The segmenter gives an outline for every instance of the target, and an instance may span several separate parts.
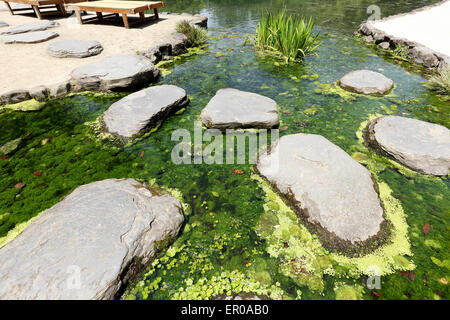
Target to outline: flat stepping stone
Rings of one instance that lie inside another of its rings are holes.
[[[19,43],[27,44],[31,44],[43,42],[47,41],[56,37],[58,37],[58,34],[54,32],[50,31],[38,31],[36,32],[32,32],[20,34],[16,34],[8,35],[3,36],[3,42],[6,44],[21,44]]]
[[[52,28],[60,26],[59,22],[47,20],[43,20],[41,21],[33,22],[33,23],[16,26],[10,28],[5,31],[4,30],[1,34],[9,35],[25,33],[29,32],[42,31]]]
[[[0,21],[0,28],[4,27],[8,27],[10,25],[2,21]]]
[[[362,94],[375,95],[383,95],[392,90],[394,84],[392,80],[380,73],[367,70],[357,70],[346,74],[340,79],[339,84],[342,88],[349,91],[358,93]]]
[[[68,40],[62,40],[51,43],[47,49],[47,53],[51,56],[59,58],[82,58],[97,55],[103,51],[102,45],[97,41]]]
[[[376,145],[399,162],[412,169],[418,172],[437,176],[448,175],[450,166],[450,130],[443,126],[414,119],[396,116],[385,116],[373,120],[369,126],[369,136],[370,142]]]
[[[79,187],[57,204],[45,212],[33,222],[17,237],[0,249],[0,299],[40,300],[45,299],[112,299],[117,297],[129,280],[155,257],[161,245],[167,243],[177,235],[184,219],[179,201],[170,195],[160,195],[133,179],[108,179]]]
[[[159,69],[148,59],[142,56],[136,55],[123,55],[121,56],[111,56],[89,64],[79,67],[72,71],[71,76],[71,83],[74,87],[74,91],[83,90],[104,90],[125,89],[144,86],[156,80],[160,73]]]
[[[103,120],[107,131],[126,140],[133,138],[147,130],[153,128],[172,113],[187,105],[188,99],[185,90],[173,85],[161,85],[148,88],[129,95],[113,104],[110,107],[103,115]]]
[[[281,194],[285,195],[296,212],[304,217],[311,223],[315,224],[319,231],[326,241],[334,244],[342,242],[347,245],[363,241],[378,234],[383,218],[383,210],[370,173],[366,168],[357,162],[344,151],[320,135],[298,133],[284,136],[272,145],[269,152],[260,154],[256,166],[257,171],[269,181]]]
[[[279,116],[276,101],[264,96],[254,93],[242,91],[230,88],[220,89],[201,112],[201,117],[203,124],[210,128],[226,129],[247,128],[271,128],[279,126]]]

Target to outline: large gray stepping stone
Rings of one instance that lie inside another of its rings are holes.
[[[147,130],[156,126],[160,121],[164,120],[167,116],[185,106],[188,102],[188,98],[185,90],[173,85],[161,85],[148,88],[129,95],[113,104],[110,107],[103,115],[103,121],[108,132],[120,136],[123,140],[128,140]]]
[[[160,195],[133,179],[108,179],[79,187],[60,202],[45,212],[19,235],[0,250],[0,299],[111,299],[117,297],[131,278],[155,257],[162,244],[168,242],[177,235],[184,219],[179,201],[170,195]]]
[[[371,173],[363,166],[354,160],[348,154],[325,138],[319,135],[298,133],[298,134],[284,136],[272,145],[269,152],[260,154],[256,166],[257,171],[269,181],[278,191],[289,199],[294,209],[301,215],[324,231],[328,241],[343,240],[352,244],[366,240],[378,234],[383,218],[383,210],[380,204],[380,200],[374,186]]]
[[[277,108],[277,103],[273,100],[267,97],[254,93],[242,91],[230,88],[220,89],[201,112],[201,117],[203,124],[210,128],[226,129],[245,128],[272,128],[279,125],[279,116]]]
[[[42,31],[46,30],[50,28],[58,27],[60,25],[59,23],[55,21],[45,20],[40,20],[42,21],[33,22],[33,23],[16,26],[10,28],[5,31],[4,31],[0,34],[6,34],[8,35],[25,33],[29,32]]]
[[[63,40],[59,41],[56,41],[50,44],[47,49],[47,53],[53,57],[62,58],[72,57],[73,58],[82,58],[97,55],[103,51],[103,47],[101,45],[98,41],[69,40],[68,40]]]
[[[9,26],[10,25],[2,21],[0,21],[0,28]]]
[[[406,166],[418,172],[428,174],[440,176],[449,174],[450,162],[450,130],[443,126],[414,119],[395,116],[385,116],[373,120],[369,126],[369,139],[384,151]]]
[[[38,31],[36,32],[32,32],[20,34],[16,34],[8,35],[3,36],[3,42],[6,44],[12,44],[16,43],[31,44],[47,41],[54,38],[58,36],[58,34],[54,32],[50,31]]]
[[[136,55],[124,55],[120,56],[111,56],[89,64],[79,67],[72,71],[71,76],[71,83],[74,87],[74,91],[81,90],[106,90],[123,89],[147,85],[156,80],[160,73],[159,69],[152,64],[150,60],[142,56]]]
[[[339,84],[341,87],[349,91],[358,93],[363,94],[378,95],[382,95],[388,92],[392,89],[394,84],[392,80],[386,77],[382,73],[375,72],[368,70],[357,70],[346,74],[340,79]]]

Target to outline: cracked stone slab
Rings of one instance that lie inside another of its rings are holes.
[[[419,120],[396,116],[385,116],[373,120],[369,126],[369,139],[387,153],[393,157],[399,162],[412,169],[421,173],[440,176],[449,174],[450,162],[450,130],[443,126]]]
[[[17,43],[30,44],[38,43],[47,41],[56,37],[58,37],[58,34],[54,32],[50,31],[39,31],[35,32],[32,32],[20,34],[4,35],[2,39],[5,44],[13,44]]]
[[[119,56],[111,56],[89,64],[79,67],[72,71],[71,76],[71,81],[74,91],[91,90],[105,90],[124,89],[144,86],[156,81],[160,73],[159,69],[148,59],[142,56],[136,55],[123,55]]]
[[[311,223],[319,226],[330,234],[332,240],[336,235],[339,239],[353,243],[364,241],[377,234],[381,229],[380,225],[383,221],[383,210],[370,173],[367,169],[352,158],[344,151],[320,135],[298,133],[293,135],[285,135],[272,145],[269,152],[260,154],[256,166],[257,171],[263,176],[282,194],[288,198],[296,212],[302,215]]]
[[[185,90],[173,85],[161,85],[147,88],[129,95],[111,105],[109,109],[104,113],[103,118],[107,131],[121,137],[126,140],[130,139],[141,133],[154,127],[171,114],[186,106],[188,102],[188,98]]]
[[[47,49],[47,53],[51,56],[59,58],[81,58],[98,55],[103,51],[102,45],[97,41],[93,40],[89,41],[77,40],[62,40],[60,41],[56,41],[50,44]]]
[[[394,84],[392,80],[380,73],[368,70],[357,70],[348,73],[342,77],[339,81],[339,85],[344,89],[349,91],[358,93],[362,94],[375,95],[382,95],[387,93],[393,88]]]
[[[9,35],[25,33],[31,32],[42,31],[46,30],[50,28],[54,28],[60,26],[59,22],[47,20],[42,20],[40,21],[35,22],[28,24],[20,25],[12,27],[1,33],[1,34],[5,35]]]
[[[156,256],[160,243],[176,236],[184,219],[179,201],[169,195],[160,195],[133,179],[108,179],[81,186],[40,216],[13,240],[0,249],[0,299],[112,299],[123,290],[125,283],[138,272],[138,264],[146,265]]]
[[[230,88],[220,89],[201,112],[201,117],[203,124],[210,128],[225,129],[250,128],[271,128],[279,126],[279,116],[276,101],[264,96],[254,93],[242,91]]]

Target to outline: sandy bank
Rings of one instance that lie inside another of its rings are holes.
[[[180,15],[161,15],[158,21],[135,26],[131,29],[125,29],[121,23],[121,18],[117,25],[89,24],[79,25],[74,15],[72,17],[52,19],[59,22],[60,26],[49,30],[57,32],[60,36],[46,42],[34,44],[5,44],[0,41],[0,95],[8,91],[22,89],[28,90],[39,85],[47,86],[67,80],[72,70],[78,67],[103,58],[109,56],[125,54],[132,54],[167,42],[175,31],[176,22],[187,18]],[[53,41],[66,40],[96,40],[100,42],[105,50],[97,56],[79,59],[75,58],[56,58],[48,55],[46,51],[49,44]],[[11,26],[15,26],[40,21],[34,17],[13,15],[5,11],[0,11],[0,21],[4,21]],[[7,30],[6,26],[0,29],[0,33]]]

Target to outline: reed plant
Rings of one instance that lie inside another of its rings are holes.
[[[288,15],[283,9],[275,13],[269,12],[263,15],[256,30],[256,46],[262,51],[267,54],[277,56],[286,60],[286,62],[301,60],[307,56],[314,53],[321,43],[319,37],[320,32],[314,34],[313,30],[314,22],[312,18],[306,19],[296,15]]]

